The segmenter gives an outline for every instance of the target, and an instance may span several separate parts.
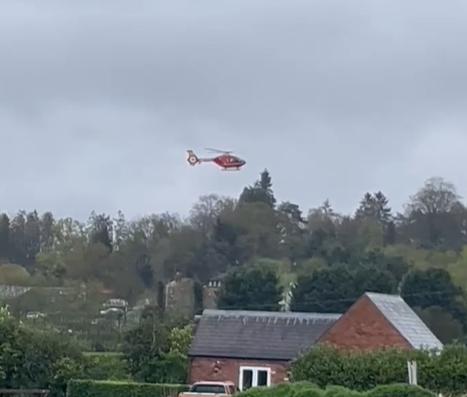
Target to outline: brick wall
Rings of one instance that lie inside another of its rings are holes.
[[[205,358],[197,357],[191,359],[191,365],[189,377],[190,384],[199,381],[233,381],[238,387],[240,366],[266,367],[271,369],[271,384],[279,384],[288,381],[287,376],[288,367],[288,362],[274,361],[250,360],[244,360],[224,358]]]
[[[320,339],[319,343],[327,344],[346,349],[371,350],[388,347],[396,348],[411,349],[410,345],[375,306],[368,297],[364,296],[355,303]]]

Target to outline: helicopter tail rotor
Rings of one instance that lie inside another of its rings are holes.
[[[201,162],[201,161],[192,150],[187,150],[188,156],[187,160],[190,165],[193,166]]]

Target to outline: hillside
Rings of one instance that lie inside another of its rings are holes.
[[[336,214],[329,201],[307,211],[290,202],[276,203],[271,176],[265,170],[253,185],[245,187],[239,198],[220,197],[214,194],[203,196],[193,205],[189,219],[181,219],[175,214],[150,214],[130,223],[120,211],[114,219],[110,215],[92,213],[86,223],[71,219],[55,219],[53,214],[21,211],[14,215],[0,214],[0,282],[6,292],[11,284],[29,289],[25,295],[13,300],[5,298],[19,316],[32,312],[47,312],[95,321],[104,301],[110,298],[123,298],[132,307],[147,298],[150,302],[158,302],[164,286],[178,275],[191,278],[200,286],[213,279],[226,279],[225,289],[235,269],[237,279],[252,282],[242,284],[259,291],[266,278],[279,286],[270,289],[273,299],[264,293],[261,299],[247,291],[229,300],[228,308],[258,308],[277,307],[276,297],[288,295],[291,310],[310,311],[342,311],[364,291],[400,293],[444,341],[463,339],[467,330],[467,309],[465,295],[467,283],[467,210],[453,185],[439,178],[430,179],[408,199],[404,213],[392,213],[389,200],[382,192],[366,193],[353,214]],[[45,296],[58,288],[72,288],[80,299],[52,299]],[[220,305],[225,302],[226,291],[221,291]],[[260,273],[252,275],[246,271],[261,268]],[[273,279],[261,272],[274,273]],[[85,298],[80,295],[84,288]]]

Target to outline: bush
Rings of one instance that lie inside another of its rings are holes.
[[[183,383],[186,381],[188,368],[188,361],[186,356],[176,353],[163,353],[157,356],[149,357],[138,372],[134,373],[134,379],[139,382],[160,383],[168,384],[177,383]]]
[[[379,386],[366,393],[366,397],[433,397],[437,396],[433,393],[420,387],[404,384],[398,384],[394,385],[387,385]]]
[[[181,392],[187,390],[187,387],[183,385],[155,384],[113,381],[73,380],[68,383],[67,393],[67,397],[175,397]]]
[[[316,385],[306,382],[299,382],[292,384],[286,383],[271,387],[265,388],[253,388],[241,393],[240,397],[323,397],[322,392]]]
[[[169,336],[168,335],[169,351],[171,353],[178,353],[187,356],[192,340],[193,334],[193,326],[190,324],[182,328],[178,328],[176,327],[171,330]]]
[[[340,386],[329,386],[325,389],[324,393],[324,397],[362,397],[362,393]]]
[[[326,347],[317,347],[295,361],[292,365],[292,380],[297,381],[311,381],[324,388],[330,385],[336,385],[359,391],[367,391],[381,385],[398,384],[407,383],[408,379],[407,360],[417,360],[418,368],[418,382],[420,386],[437,393],[456,395],[466,394],[467,388],[466,378],[467,370],[467,346],[447,346],[439,354],[423,351],[408,351],[392,350],[369,352],[346,352]]]
[[[171,323],[165,322],[156,309],[152,312],[147,312],[143,317],[140,326],[129,331],[124,337],[123,350],[128,367],[133,379],[139,382],[162,383],[183,383],[186,381],[188,365],[188,358],[186,355],[191,337],[191,327],[180,328],[171,328]]]
[[[46,388],[51,390],[51,397],[60,397],[65,393],[66,383],[70,377],[81,376],[83,367],[83,358],[78,345],[71,340],[52,332],[46,332],[33,329],[21,324],[11,316],[7,309],[3,308],[0,311],[0,388],[22,389],[27,388]]]
[[[323,397],[321,389],[316,385],[308,382],[299,382],[294,384],[282,385],[277,386],[271,389],[273,393],[270,397],[281,397],[285,396],[290,397]]]
[[[85,353],[86,361],[86,378],[96,380],[129,380],[130,378],[129,371],[123,354],[115,353]]]
[[[240,394],[240,397],[434,397],[436,395],[419,387],[402,384],[379,386],[367,392],[360,392],[340,386],[329,386],[325,389],[321,389],[315,385],[310,383],[301,383],[286,384],[268,388],[258,388],[252,389]]]
[[[65,396],[66,392],[67,384],[70,379],[77,378],[81,377],[84,372],[83,365],[79,361],[66,357],[64,357],[56,362],[53,366],[53,374],[50,381],[48,385],[51,391],[51,395],[55,397],[61,397]]]
[[[308,380],[316,383],[321,387],[332,385],[342,386],[352,390],[363,391],[369,390],[379,385],[401,383],[406,382],[408,377],[407,368],[407,360],[416,359],[420,364],[428,359],[427,353],[390,350],[367,353],[361,352],[346,352],[327,347],[317,347],[296,361],[292,367],[292,376],[295,381]]]
[[[30,285],[30,279],[31,277],[28,271],[23,267],[19,265],[8,263],[10,264],[6,264],[0,265],[0,284],[12,285],[19,286],[25,286]]]
[[[293,384],[288,383],[276,385],[276,386],[261,388],[252,388],[245,392],[241,393],[241,397],[324,397],[323,390],[316,385],[308,382],[298,382]]]

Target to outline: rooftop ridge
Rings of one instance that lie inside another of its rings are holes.
[[[201,315],[211,317],[217,316],[232,317],[250,317],[277,318],[300,319],[336,319],[340,318],[342,314],[336,313],[326,313],[304,312],[288,312],[266,311],[233,310],[205,309]]]
[[[392,298],[402,300],[404,299],[398,294],[391,294],[375,292],[365,292],[365,295],[369,296],[382,297]]]

